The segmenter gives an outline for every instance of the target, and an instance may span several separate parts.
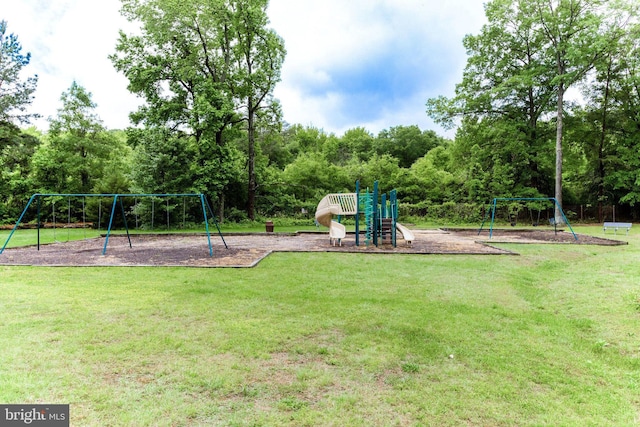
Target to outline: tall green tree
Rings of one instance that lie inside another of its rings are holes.
[[[427,113],[438,122],[448,127],[454,126],[456,119],[462,118],[456,151],[461,160],[459,167],[463,170],[481,172],[480,176],[468,176],[464,185],[482,182],[485,189],[492,187],[501,191],[490,196],[514,194],[515,189],[483,181],[504,179],[505,168],[510,169],[510,180],[522,190],[546,192],[546,152],[544,148],[548,137],[545,126],[540,125],[541,118],[552,110],[554,69],[552,59],[546,55],[544,37],[536,27],[534,19],[520,7],[523,2],[511,0],[495,0],[484,5],[488,22],[478,35],[467,35],[463,42],[469,56],[464,72],[462,82],[456,85],[456,96],[450,100],[443,97],[427,100]],[[469,194],[473,200],[485,192],[474,189]]]
[[[562,204],[562,177],[564,120],[566,91],[585,79],[611,43],[611,37],[620,34],[610,29],[616,25],[608,16],[622,10],[625,2],[605,2],[601,0],[493,0],[485,6],[488,22],[479,35],[465,37],[465,45],[470,55],[462,83],[456,87],[456,97],[452,99],[439,98],[428,101],[428,113],[440,122],[451,124],[454,118],[461,117],[472,120],[501,117],[507,118],[514,130],[523,132],[522,141],[530,147],[523,152],[529,157],[521,166],[528,164],[533,173],[531,187],[542,188],[536,181],[536,171],[546,160],[538,154],[545,145],[546,136],[540,133],[539,120],[547,115],[555,115],[555,196]]]
[[[36,89],[38,79],[36,74],[23,80],[20,74],[24,68],[29,64],[31,56],[30,53],[23,54],[21,45],[16,35],[11,33],[7,34],[7,22],[1,19],[0,24],[0,122],[4,121],[9,122],[17,121],[21,123],[28,123],[29,119],[37,117],[37,114],[29,114],[25,113],[26,108],[30,105],[33,99],[33,93]]]
[[[284,42],[273,29],[268,28],[268,22],[267,12],[268,0],[233,0],[229,2],[236,42],[233,47],[237,63],[238,81],[232,83],[232,89],[244,103],[240,108],[246,118],[248,141],[248,188],[247,215],[252,221],[255,217],[256,177],[255,163],[256,159],[256,115],[258,111],[273,102],[271,97],[276,84],[280,79],[280,73],[285,54]]]
[[[605,22],[602,12],[604,2],[600,0],[535,0],[528,4],[525,9],[535,20],[546,40],[545,48],[549,56],[553,58],[556,69],[556,76],[554,80],[556,107],[556,141],[555,150],[556,154],[555,173],[555,197],[559,205],[556,210],[555,219],[559,222],[562,218],[559,209],[562,205],[563,199],[562,173],[563,169],[563,145],[565,102],[565,92],[576,83],[584,79],[606,49],[607,41],[604,36],[602,27]]]
[[[16,125],[6,122],[0,122],[0,194],[3,198],[0,202],[0,222],[8,219],[15,220],[29,195],[33,193],[32,168],[32,158],[41,141],[37,136],[21,131]]]
[[[230,162],[221,156],[230,151],[226,148],[225,134],[228,128],[240,122],[241,118],[235,110],[235,101],[227,86],[236,70],[231,49],[233,36],[227,10],[223,0],[204,2],[197,0],[174,1],[170,0],[122,0],[122,13],[128,20],[141,24],[141,34],[128,35],[121,31],[116,47],[116,53],[110,56],[115,68],[123,73],[129,80],[128,90],[144,99],[144,104],[130,116],[134,124],[145,126],[151,134],[143,137],[136,132],[136,139],[144,140],[148,151],[167,151],[164,142],[156,138],[158,134],[174,134],[168,140],[182,143],[185,138],[193,138],[195,182],[201,185],[197,190],[208,194],[218,200],[219,216],[223,216],[225,201],[225,190],[217,191],[230,180],[235,171],[225,166]],[[206,176],[211,163],[222,166],[215,175]],[[155,150],[148,144],[160,144]]]
[[[584,166],[578,170],[570,171],[567,178],[584,182],[582,200],[599,206],[599,220],[602,220],[602,203],[617,203],[633,186],[637,164],[636,156],[626,153],[637,152],[638,144],[637,140],[640,129],[637,125],[639,103],[637,82],[638,76],[638,23],[628,19],[628,14],[621,12],[607,17],[613,23],[608,30],[620,33],[608,36],[610,43],[600,59],[596,62],[587,84],[582,86],[582,93],[586,102],[571,111],[574,117],[569,117],[568,147],[584,156]],[[636,11],[630,11],[637,16],[637,4]]]
[[[284,52],[280,38],[267,27],[266,0],[186,0],[179,2],[171,0],[122,0],[124,16],[143,25],[141,34],[131,36],[121,33],[115,54],[111,56],[114,66],[130,80],[129,89],[143,98],[146,102],[132,117],[134,123],[143,123],[152,126],[163,126],[171,131],[189,135],[194,138],[198,164],[204,167],[212,157],[231,152],[222,148],[228,142],[223,139],[230,127],[239,127],[244,121],[248,137],[248,169],[250,193],[255,192],[255,133],[257,112],[269,102],[274,85],[278,80]],[[232,166],[228,171],[229,177],[221,176],[222,181],[229,181],[235,170]],[[220,206],[224,206],[224,193],[218,193]],[[211,187],[201,191],[212,192]],[[253,209],[251,200],[247,207]],[[225,158],[219,164],[226,164]]]
[[[433,148],[443,143],[443,139],[439,137],[432,130],[421,131],[418,126],[413,125],[411,126],[396,126],[380,132],[374,145],[376,153],[380,155],[388,154],[398,159],[400,167],[409,168],[417,160],[425,155]]]
[[[577,135],[578,141],[583,143],[584,154],[589,166],[586,173],[590,171],[594,174],[590,194],[597,197],[592,203],[627,203],[633,206],[638,200],[638,170],[640,166],[637,153],[640,148],[640,72],[640,24],[637,19],[640,3],[628,10],[636,19],[628,19],[627,14],[609,17],[617,22],[613,29],[620,31],[620,37],[611,37],[612,42],[600,61],[596,63],[592,83],[584,88],[583,94],[589,103],[578,111],[582,132]]]
[[[34,157],[35,171],[35,178],[42,192],[67,193],[92,193],[95,185],[102,179],[106,162],[110,159],[113,151],[119,148],[117,139],[105,129],[100,118],[95,114],[96,104],[92,101],[91,93],[74,81],[68,90],[61,95],[62,107],[58,109],[57,116],[51,119],[47,143],[40,146]]]

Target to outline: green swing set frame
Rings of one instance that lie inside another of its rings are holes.
[[[516,197],[512,198],[494,198],[492,202],[490,210],[486,214],[478,231],[478,236],[482,231],[487,218],[490,214],[491,218],[489,232],[489,238],[492,238],[494,224],[497,205],[498,201],[545,201],[552,202],[554,207],[560,212],[564,223],[568,226],[576,242],[578,238],[556,198],[529,198]],[[552,224],[557,233],[557,224],[555,219]]]
[[[107,194],[75,193],[37,193],[32,195],[6,240],[0,251],[1,255],[7,246],[12,237],[22,222],[29,208],[35,201],[37,212],[37,250],[40,250],[40,238],[41,212],[42,198],[49,197],[91,197],[112,198],[111,213],[102,251],[102,255],[106,255],[108,243],[112,232],[117,207],[119,204],[123,220],[130,249],[132,246],[125,210],[122,200],[129,197],[140,198],[148,197],[152,198],[166,198],[171,197],[182,198],[193,197],[198,199],[202,208],[202,212],[209,251],[209,255],[213,257],[213,248],[211,242],[211,236],[207,211],[211,214],[210,218],[213,220],[224,246],[228,249],[218,223],[204,194],[200,193],[168,193],[152,194],[148,193],[130,194],[117,193]]]

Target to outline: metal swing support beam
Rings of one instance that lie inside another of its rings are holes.
[[[202,209],[209,251],[209,255],[213,257],[213,250],[212,246],[207,213],[208,208],[220,236],[226,248],[228,248],[216,219],[203,193],[174,193],[152,194],[138,193],[140,194],[115,194],[117,193],[105,194],[73,193],[36,193],[31,196],[28,202],[11,231],[0,251],[0,255],[4,252],[9,242],[23,220],[31,204],[36,200],[37,202],[37,249],[40,250],[40,231],[41,197],[101,197],[103,198],[112,197],[113,201],[111,210],[111,214],[103,248],[102,255],[106,254],[108,242],[111,233],[117,205],[119,201],[128,240],[130,248],[132,245],[122,199],[126,197],[194,197],[199,198]]]

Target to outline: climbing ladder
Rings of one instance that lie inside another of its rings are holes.
[[[393,244],[393,218],[381,218],[381,236],[383,244]]]
[[[374,232],[374,203],[372,193],[366,193],[360,194],[360,204],[364,206],[365,222],[366,226],[365,237],[365,243],[367,246],[372,243]]]

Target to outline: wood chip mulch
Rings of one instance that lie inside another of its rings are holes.
[[[227,248],[219,235],[211,234],[213,256],[209,255],[207,236],[198,234],[131,235],[132,248],[125,236],[115,235],[110,236],[106,253],[102,254],[105,238],[99,238],[42,245],[39,250],[34,246],[6,249],[0,256],[0,265],[67,266],[172,266],[195,267],[253,267],[272,252],[342,252],[388,254],[392,253],[415,254],[467,254],[490,255],[516,255],[511,251],[493,246],[494,243],[556,243],[579,244],[627,244],[623,241],[580,235],[577,242],[571,233],[542,230],[538,231],[494,230],[491,240],[487,229],[478,235],[477,230],[414,230],[416,240],[409,244],[398,236],[397,247],[385,243],[377,247],[372,244],[366,245],[362,234],[360,246],[355,246],[355,235],[349,234],[339,245],[330,243],[328,233],[276,233],[228,234],[224,236]]]

